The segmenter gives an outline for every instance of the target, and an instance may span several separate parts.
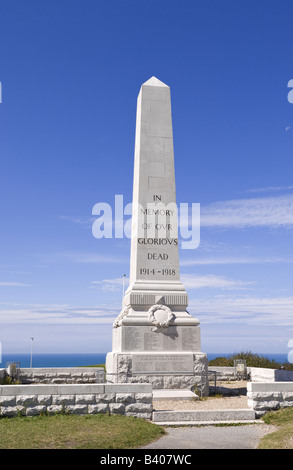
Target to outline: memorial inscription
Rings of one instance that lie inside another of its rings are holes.
[[[198,330],[190,328],[191,327],[170,326],[164,330],[160,330],[150,326],[128,326],[124,336],[123,345],[124,351],[158,351],[198,351],[199,347],[199,339]]]
[[[145,372],[152,373],[167,373],[165,372],[181,373],[185,372],[189,373],[193,373],[193,358],[192,354],[175,354],[169,355],[171,354],[163,355],[165,354],[156,355],[152,354],[146,355],[140,354],[133,357],[132,368],[134,373]]]

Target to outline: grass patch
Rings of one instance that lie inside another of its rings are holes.
[[[293,408],[286,408],[281,410],[266,413],[262,418],[265,423],[277,426],[279,429],[274,432],[263,437],[260,442],[258,448],[261,449],[293,449]]]
[[[84,416],[58,414],[53,416],[20,417],[12,418],[0,418],[0,449],[128,449],[140,447],[149,443],[165,434],[164,429],[150,422],[137,418],[118,415],[82,415]]]

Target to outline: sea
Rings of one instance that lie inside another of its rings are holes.
[[[30,353],[26,354],[14,353],[3,353],[1,358],[0,356],[0,368],[6,367],[9,362],[18,362],[21,368],[29,368],[32,360],[32,367],[38,368],[53,367],[78,367],[96,365],[105,364],[106,353],[56,353],[52,354],[44,353],[33,354],[31,358]],[[288,354],[267,354],[257,353],[259,355],[279,363],[284,363],[288,362]],[[208,361],[219,357],[226,357],[231,356],[232,353],[207,353]]]

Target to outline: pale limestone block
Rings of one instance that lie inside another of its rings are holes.
[[[75,399],[75,403],[78,404],[94,404],[96,402],[94,393],[90,395],[76,395]]]
[[[75,401],[75,395],[53,395],[52,398],[52,404],[55,405],[74,405]]]
[[[132,413],[148,413],[152,412],[152,404],[140,403],[133,403],[125,406],[125,414]]]
[[[289,402],[289,401],[293,401],[293,392],[283,392],[282,395],[283,399]]]
[[[110,409],[108,404],[105,403],[103,404],[88,405],[88,414],[105,414],[109,413]]]
[[[48,406],[52,404],[52,396],[50,395],[38,395],[37,397],[39,405],[46,405]]]
[[[65,407],[65,412],[67,412],[71,414],[87,414],[88,408],[87,410],[87,405],[69,405]]]
[[[135,400],[136,402],[145,403],[152,403],[152,393],[135,393]]]
[[[104,394],[97,394],[95,395],[97,404],[98,403],[107,403],[114,402],[115,400],[115,393],[108,393]]]
[[[285,400],[280,402],[280,407],[283,408],[292,407],[293,405],[293,401],[289,401]]]
[[[48,414],[54,414],[61,413],[63,410],[63,406],[61,405],[51,405],[47,407],[47,410]]]
[[[125,410],[125,405],[121,403],[110,403],[109,408],[110,406],[110,413],[113,414],[124,414]]]
[[[280,403],[281,402],[272,400],[270,401],[254,401],[254,405],[253,409],[256,410],[276,410],[280,408]]]
[[[27,406],[31,406],[36,405],[38,404],[37,395],[19,395],[21,396],[16,396],[16,405]]]
[[[0,406],[8,407],[12,407],[16,405],[16,397],[14,396],[1,396],[0,394]]]
[[[1,407],[1,416],[6,417],[12,417],[20,415],[25,415],[25,407],[23,406],[15,406],[13,407]]]
[[[132,403],[134,400],[134,393],[117,393],[116,396],[115,401],[118,403],[123,403],[127,404],[128,403]]]
[[[152,418],[152,412],[146,413],[138,413],[132,412],[128,412],[124,414],[127,416],[131,416],[137,418],[146,419],[151,420]]]
[[[38,405],[40,406],[30,406],[26,408],[26,416],[34,416],[39,415],[46,412],[46,406],[42,405]]]
[[[254,399],[267,401],[276,400],[282,400],[282,392],[255,392],[254,395]]]

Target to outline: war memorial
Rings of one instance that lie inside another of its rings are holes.
[[[197,380],[207,380],[207,356],[201,352],[200,330],[199,321],[187,312],[188,298],[185,288],[180,280],[179,265],[178,215],[176,201],[173,139],[170,88],[154,76],[142,85],[138,96],[137,105],[133,190],[130,274],[129,286],[123,298],[122,309],[114,324],[112,352],[108,353],[106,361],[108,380],[118,381],[151,382],[154,388],[190,388]]]
[[[218,409],[156,410],[152,403],[167,396],[177,400],[196,398],[209,394],[209,374],[215,374],[221,381],[237,380],[233,367],[208,367],[207,355],[201,351],[201,342],[199,320],[187,313],[188,297],[183,284],[180,280],[179,264],[178,215],[176,200],[170,87],[153,77],[142,85],[138,96],[135,147],[132,224],[129,286],[123,298],[122,308],[113,325],[112,350],[106,356],[106,374],[103,367],[33,368],[17,368],[15,362],[0,370],[0,417],[64,413],[83,414],[119,414],[151,420],[157,424],[168,425],[180,424],[189,425],[209,423],[252,423],[268,411],[293,406],[293,371],[247,367],[247,408],[235,409]],[[4,384],[9,379],[9,385]]]

